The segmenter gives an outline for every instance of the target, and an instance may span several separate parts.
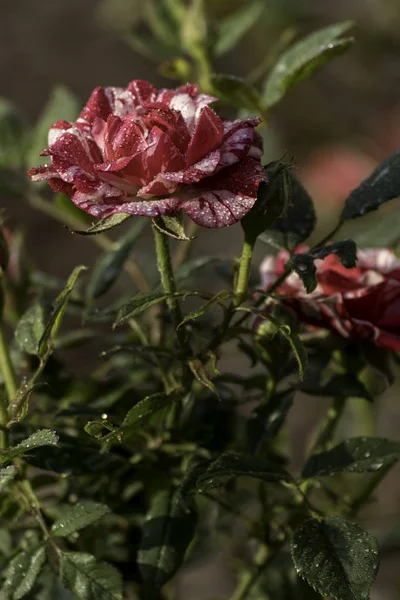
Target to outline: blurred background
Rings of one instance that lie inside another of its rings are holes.
[[[348,192],[370,173],[378,163],[400,146],[400,0],[338,0],[329,3],[317,0],[265,0],[265,7],[255,24],[234,49],[220,57],[212,66],[216,72],[238,75],[260,85],[273,61],[286,44],[334,21],[354,20],[355,45],[316,76],[296,87],[273,113],[265,138],[265,162],[283,157],[294,158],[296,174],[314,198],[319,218],[317,238],[330,230]],[[133,78],[144,78],[161,87],[178,85],[166,77],[168,68],[159,69],[155,60],[158,49],[145,44],[149,31],[145,0],[43,0],[34,3],[29,0],[0,0],[0,96],[12,101],[23,113],[27,122],[34,126],[56,83],[66,85],[83,104],[94,87],[100,85],[124,86]],[[76,236],[71,245],[71,234],[60,224],[30,207],[28,203],[2,194],[1,207],[5,208],[9,226],[24,228],[30,257],[40,269],[64,277],[77,262],[92,265],[99,252],[88,239]],[[400,554],[396,551],[400,538],[400,472],[394,470],[379,491],[379,504],[365,513],[366,525],[373,532],[378,529],[393,541],[383,559],[373,598],[391,600],[400,597]],[[194,253],[239,255],[242,239],[241,227],[237,226],[219,231],[201,231],[194,245]],[[316,414],[326,409],[326,400],[302,397],[301,404],[292,414],[293,444],[301,449]],[[399,440],[400,412],[397,393],[391,391],[380,398],[377,416],[379,434]],[[208,9],[214,22],[246,4],[246,0],[208,0]],[[219,575],[224,566],[218,563],[206,567],[209,590],[212,577],[220,587],[226,585]],[[204,573],[198,572],[189,577],[181,596],[196,600],[192,591]],[[145,239],[137,251],[139,260],[149,261],[149,247]],[[363,230],[374,226],[376,213],[357,226]],[[399,223],[399,204],[395,202],[387,209]],[[257,247],[257,258],[262,257],[266,247]]]

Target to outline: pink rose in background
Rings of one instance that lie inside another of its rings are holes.
[[[286,297],[282,301],[295,311],[301,321],[314,326],[331,329],[346,338],[371,341],[379,347],[400,351],[400,261],[389,249],[366,249],[358,251],[358,267],[346,270],[335,255],[330,255],[323,261],[316,261],[318,286],[314,292],[307,294],[301,281],[297,274],[292,273],[277,291]],[[267,289],[283,271],[290,254],[283,250],[276,257],[268,256],[261,265],[260,270],[263,289]],[[297,250],[301,252],[307,251],[307,247],[301,247]]]
[[[52,158],[50,164],[31,169],[29,174],[33,181],[47,180],[53,189],[66,193],[79,208],[99,218],[104,218],[116,213],[124,213],[154,217],[182,210],[199,225],[214,228],[236,223],[251,209],[256,199],[258,187],[265,177],[260,161],[262,154],[262,139],[255,130],[259,119],[229,121],[221,119],[208,105],[217,99],[201,93],[196,85],[188,85],[172,90],[157,90],[147,81],[134,80],[125,88],[96,88],[75,123],[59,121],[52,126],[49,132],[49,147],[41,153]]]

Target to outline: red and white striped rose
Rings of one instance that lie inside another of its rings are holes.
[[[318,286],[311,294],[307,294],[301,281],[297,274],[292,273],[279,288],[278,293],[284,296],[283,300],[286,305],[292,307],[302,322],[318,327],[327,328],[335,331],[345,338],[371,341],[379,347],[400,351],[400,261],[389,249],[364,249],[358,251],[357,268],[346,269],[335,255],[330,255],[323,261],[316,261]],[[266,289],[282,274],[289,255],[286,251],[282,251],[276,257],[268,256],[260,266],[262,286]],[[302,247],[297,250],[303,252],[308,248]]]
[[[51,158],[50,164],[31,169],[29,174],[33,181],[47,180],[53,189],[66,193],[79,208],[99,218],[104,218],[116,213],[124,213],[154,217],[182,210],[199,225],[214,228],[236,223],[251,209],[256,199],[259,184],[266,178],[260,163],[262,152],[262,139],[255,130],[259,119],[229,121],[221,119],[208,105],[217,99],[199,92],[197,85],[188,85],[172,90],[158,90],[146,81],[134,80],[125,88],[96,88],[76,122],[57,121],[49,130],[49,147],[41,153]]]

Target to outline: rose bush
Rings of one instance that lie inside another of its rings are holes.
[[[147,81],[134,80],[125,88],[96,88],[75,123],[58,121],[49,130],[49,146],[41,155],[51,157],[51,163],[30,170],[29,174],[33,181],[47,180],[53,189],[66,193],[79,208],[99,218],[104,218],[116,213],[124,213],[154,217],[183,210],[194,221],[200,225],[213,228],[234,224],[250,210],[256,199],[259,184],[265,177],[260,161],[262,153],[262,141],[255,128],[261,120],[253,119],[229,121],[221,119],[208,105],[217,99],[200,92],[197,85],[186,85],[173,90],[157,90]]]
[[[279,292],[285,296],[284,303],[293,309],[302,321],[308,324],[333,330],[346,338],[372,341],[379,347],[400,351],[400,261],[389,249],[364,249],[358,251],[358,264],[356,268],[348,269],[343,266],[337,256],[332,254],[324,260],[316,260],[318,286],[311,294],[307,294],[297,273],[292,273],[279,288]],[[275,257],[267,256],[261,265],[260,270],[263,288],[267,288],[284,272],[285,264],[289,258],[289,252],[282,251]],[[307,247],[301,246],[296,251],[307,252]]]

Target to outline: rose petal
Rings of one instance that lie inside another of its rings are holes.
[[[186,165],[190,166],[204,158],[208,154],[217,149],[221,144],[224,131],[223,122],[216,114],[213,110],[207,106],[202,109],[186,154]]]

